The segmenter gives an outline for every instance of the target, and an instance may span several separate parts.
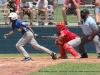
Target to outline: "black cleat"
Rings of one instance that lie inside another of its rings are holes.
[[[82,53],[80,58],[88,58],[88,57],[87,53],[83,53],[83,55]]]
[[[99,59],[100,59],[100,54],[96,57]]]
[[[57,59],[56,54],[57,53],[52,52],[52,54],[51,55],[53,60],[56,60]]]
[[[33,61],[30,57],[26,57],[22,60],[20,61]]]

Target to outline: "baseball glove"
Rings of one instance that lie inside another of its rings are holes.
[[[55,45],[62,45],[64,43],[62,42],[58,39],[55,40]]]

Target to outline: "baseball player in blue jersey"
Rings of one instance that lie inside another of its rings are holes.
[[[86,51],[84,47],[84,45],[90,42],[91,41],[93,41],[95,45],[96,49],[96,54],[97,52],[98,56],[97,58],[100,58],[100,40],[99,42],[100,38],[97,34],[98,34],[99,30],[97,26],[96,21],[90,16],[89,15],[89,10],[85,9],[84,9],[82,10],[81,11],[81,15],[82,21],[81,22],[81,26],[83,33],[81,40],[81,44],[79,46],[79,50],[81,54],[81,58],[88,58],[87,52]]]
[[[26,51],[23,47],[26,43],[28,43],[32,45],[35,49],[40,50],[50,55],[51,55],[52,59],[56,59],[56,53],[55,53],[44,47],[38,44],[34,38],[34,31],[26,24],[21,20],[18,19],[18,15],[14,12],[11,12],[8,17],[9,17],[12,23],[11,27],[12,25],[12,30],[8,33],[3,36],[6,38],[12,34],[13,34],[15,29],[16,29],[20,32],[23,34],[21,35],[23,35],[21,39],[17,42],[16,47],[21,54],[25,57],[22,61],[27,61],[32,60],[28,53]]]

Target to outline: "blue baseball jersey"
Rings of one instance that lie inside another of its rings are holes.
[[[17,20],[14,22],[12,22],[12,27],[13,29],[17,29],[19,31],[23,34],[28,31],[30,30],[26,27],[27,25],[27,24],[21,20]]]

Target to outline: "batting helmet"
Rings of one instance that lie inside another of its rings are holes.
[[[58,32],[66,28],[66,26],[64,22],[57,22],[56,27],[56,29]]]
[[[19,18],[18,17],[17,13],[13,12],[11,12],[8,17],[12,18],[11,19],[11,20],[15,20]]]

